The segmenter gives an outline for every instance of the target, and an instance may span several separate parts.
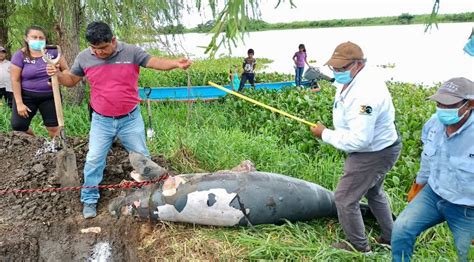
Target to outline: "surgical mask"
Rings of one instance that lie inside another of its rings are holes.
[[[351,70],[346,70],[348,71],[339,72],[333,71],[334,77],[336,82],[340,83],[341,84],[346,84],[351,82],[353,78],[352,78],[351,74]]]
[[[474,36],[472,36],[468,41],[464,47],[464,49],[463,50],[471,56],[473,56],[474,58]]]
[[[467,111],[461,116],[459,116],[459,110],[467,104],[467,102],[460,107],[458,108],[441,108],[437,107],[436,115],[441,123],[448,126],[453,125],[457,123],[466,115],[468,111]]]
[[[34,50],[36,51],[40,51],[45,47],[46,43],[46,41],[44,40],[29,40],[28,43],[29,47]]]

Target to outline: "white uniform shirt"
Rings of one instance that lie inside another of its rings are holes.
[[[391,145],[397,140],[398,136],[394,122],[395,118],[395,110],[393,105],[391,96],[383,79],[379,78],[377,72],[375,72],[366,65],[356,76],[347,88],[341,94],[342,85],[337,87],[333,109],[333,124],[336,130],[325,129],[322,134],[322,140],[345,152],[372,152],[381,150]]]
[[[11,65],[10,61],[9,61],[5,59],[3,62],[0,62],[0,88],[6,88],[6,91],[12,92],[11,82],[10,77],[10,65]]]

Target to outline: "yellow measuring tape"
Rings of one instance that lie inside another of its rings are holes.
[[[222,86],[209,81],[208,84],[223,91],[236,96],[240,98],[250,102],[254,104],[265,108],[268,109],[273,112],[278,113],[287,117],[293,119],[310,126],[317,126],[317,124],[315,123],[310,122],[300,118],[292,115],[288,113],[267,105],[234,91],[228,89]]]

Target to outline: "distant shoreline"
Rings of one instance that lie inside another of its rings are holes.
[[[430,14],[418,15],[413,15],[405,13],[398,16],[382,17],[375,17],[356,19],[338,19],[315,21],[297,21],[289,23],[268,23],[262,20],[252,20],[248,21],[247,30],[249,32],[276,30],[298,29],[307,28],[321,28],[342,27],[365,26],[398,25],[426,24],[431,23],[435,26],[435,23],[453,23],[470,22],[474,21],[474,11],[465,13],[437,15],[432,18]],[[209,33],[214,25],[214,21],[211,20],[203,24],[200,24],[196,27],[189,29],[181,25],[175,26],[164,27],[161,33],[168,34],[199,33]]]

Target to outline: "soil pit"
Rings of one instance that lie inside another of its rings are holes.
[[[124,190],[102,190],[98,208],[98,217],[86,221],[82,216],[82,205],[79,200],[79,191],[65,191],[59,192],[0,195],[0,261],[138,261],[137,248],[144,234],[143,227],[147,223],[130,217],[122,217],[119,221],[107,213],[107,205],[109,200],[121,194]],[[0,190],[9,189],[24,189],[56,187],[53,180],[56,168],[56,153],[44,153],[37,155],[38,149],[44,148],[45,139],[41,137],[32,137],[16,133],[0,134]],[[128,154],[119,143],[114,143],[107,157],[107,164],[102,184],[117,184],[125,180],[131,180],[129,174],[132,169],[128,159]],[[79,175],[81,179],[87,151],[87,138],[72,138],[67,141],[76,154]],[[88,229],[100,226],[100,233],[89,232],[81,234],[81,230]],[[154,161],[165,167],[170,167],[161,157],[153,157]]]

